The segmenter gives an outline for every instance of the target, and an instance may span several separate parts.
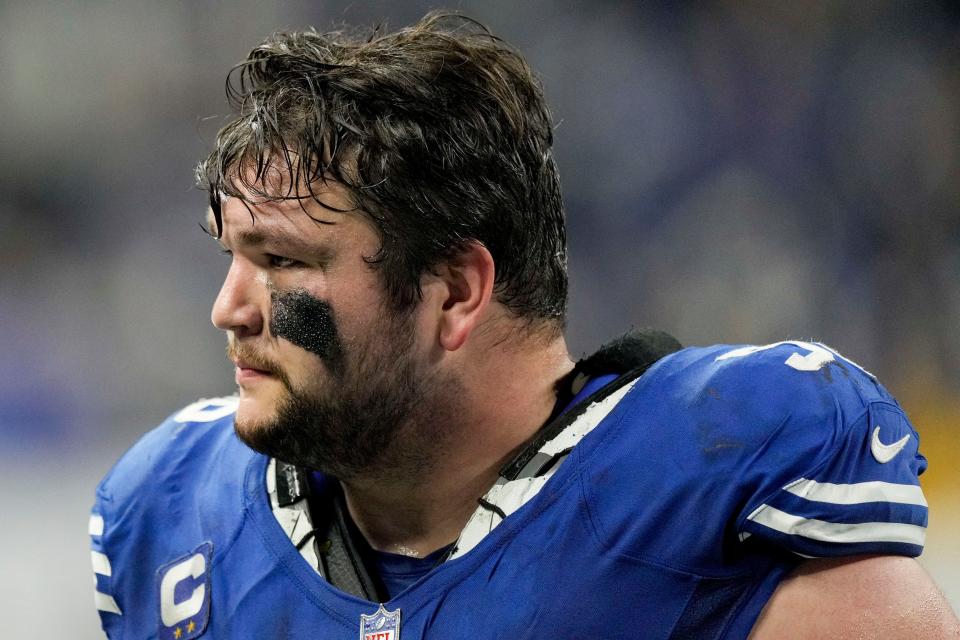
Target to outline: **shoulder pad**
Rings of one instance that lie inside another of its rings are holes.
[[[649,328],[633,329],[621,336],[604,344],[598,351],[578,362],[576,368],[578,372],[591,377],[610,373],[623,374],[639,368],[646,367],[667,355],[681,349],[682,345],[672,336],[660,330]]]
[[[871,374],[823,345],[799,340],[758,347],[726,345],[685,349],[654,364],[626,398],[623,418],[584,466],[589,506],[611,546],[664,564],[709,575],[724,573],[727,561],[741,543],[762,538],[807,556],[878,552],[916,555],[923,541],[918,528],[925,524],[926,508],[915,494],[919,491],[917,476],[927,465],[916,449],[917,437],[896,402]],[[890,487],[890,495],[909,494],[914,504],[890,509],[889,505],[849,508],[837,497],[833,507],[812,503],[831,494],[819,484],[858,485],[852,491],[874,487],[873,481],[902,486]],[[812,521],[835,522],[832,531],[884,517],[907,528],[894,527],[894,536],[879,540],[873,532],[827,540],[815,540],[825,529]],[[870,452],[877,424],[880,428],[880,446],[905,441],[904,450],[893,463],[881,463]],[[630,508],[631,494],[641,510]],[[795,494],[804,490],[812,493],[806,499]],[[794,517],[778,517],[776,509]],[[690,521],[700,525],[691,531]]]

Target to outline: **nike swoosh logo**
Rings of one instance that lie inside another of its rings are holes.
[[[873,432],[871,444],[871,452],[876,460],[882,464],[886,463],[893,459],[904,447],[910,438],[909,434],[894,443],[888,444],[884,444],[880,439],[880,428],[878,425]]]

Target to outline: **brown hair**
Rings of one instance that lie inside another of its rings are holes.
[[[273,34],[227,75],[227,95],[237,115],[219,132],[214,150],[197,168],[198,181],[208,189],[219,235],[221,195],[245,199],[320,199],[313,186],[330,178],[346,185],[356,209],[371,217],[381,236],[381,249],[367,260],[381,268],[386,288],[397,307],[409,306],[418,300],[420,275],[473,242],[481,242],[492,254],[496,267],[495,296],[517,316],[531,320],[548,320],[562,328],[567,294],[565,223],[558,174],[552,155],[552,122],[538,81],[520,53],[477,22],[456,14],[430,13],[413,26],[389,34],[381,31],[319,33],[313,30]],[[280,169],[286,189],[271,188],[268,173]]]

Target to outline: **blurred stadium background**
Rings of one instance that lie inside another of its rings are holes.
[[[542,76],[558,124],[556,149],[568,208],[572,289],[568,338],[577,355],[632,325],[662,326],[688,344],[814,338],[836,347],[881,377],[898,396],[919,429],[932,468],[923,478],[933,514],[924,561],[957,608],[960,604],[960,491],[957,487],[960,429],[960,9],[953,2],[565,2],[546,0],[466,0],[446,5],[475,16],[522,49]],[[271,30],[341,22],[407,24],[438,4],[388,1],[190,2],[0,1],[0,317],[4,364],[0,369],[0,621],[7,637],[86,639],[100,637],[92,596],[86,524],[94,484],[119,454],[173,410],[197,398],[232,392],[232,371],[223,356],[223,340],[206,319],[226,264],[196,225],[205,207],[204,195],[192,186],[192,169],[227,112],[222,89],[225,71]]]

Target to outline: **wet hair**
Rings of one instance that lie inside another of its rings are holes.
[[[323,204],[322,184],[332,179],[344,185],[355,209],[372,220],[381,238],[378,253],[365,259],[381,271],[386,290],[398,309],[408,308],[419,300],[421,275],[478,241],[490,251],[495,263],[494,295],[518,318],[563,328],[567,293],[565,221],[557,169],[552,156],[552,121],[538,80],[520,53],[477,22],[456,14],[432,12],[412,26],[389,34],[380,29],[321,33],[314,30],[275,33],[258,46],[227,77],[227,96],[236,114],[218,133],[215,148],[196,170],[199,183],[209,191],[218,236],[222,231],[220,201],[226,195],[248,202],[312,198]]]

